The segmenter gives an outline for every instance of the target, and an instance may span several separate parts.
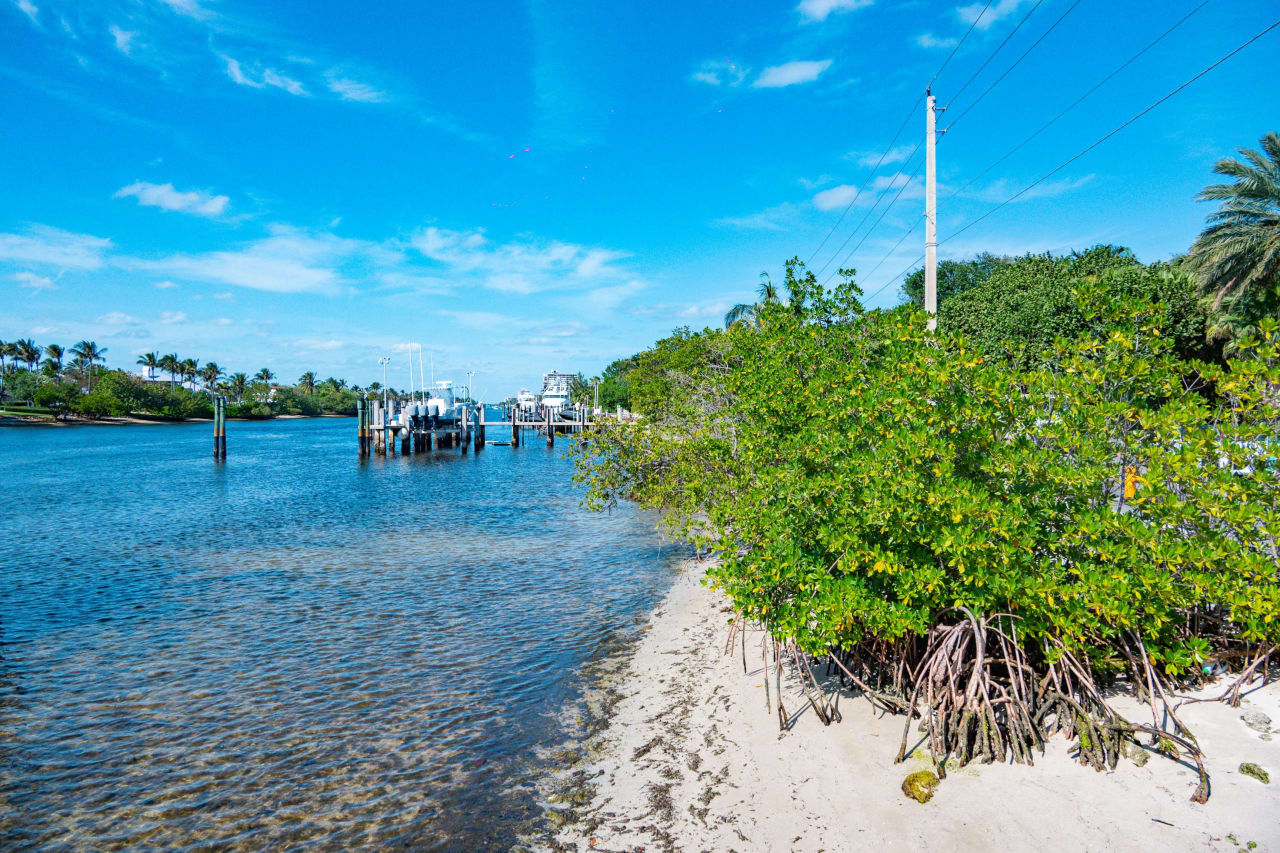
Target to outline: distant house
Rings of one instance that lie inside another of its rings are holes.
[[[132,374],[145,383],[165,386],[166,388],[170,387],[171,381],[169,375],[160,371],[156,368],[143,367],[142,369]],[[201,390],[197,384],[191,381],[179,379],[172,382],[174,387],[182,387],[191,391]]]

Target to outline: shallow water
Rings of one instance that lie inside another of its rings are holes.
[[[388,847],[457,850],[506,849],[537,812],[532,783],[543,771],[537,750],[559,741],[554,712],[572,698],[580,667],[626,640],[669,585],[677,552],[660,544],[652,517],[626,508],[605,516],[581,509],[562,440],[553,451],[534,439],[522,447],[358,460],[353,418],[229,424],[229,460],[214,463],[210,425],[0,428],[0,572],[0,849]]]

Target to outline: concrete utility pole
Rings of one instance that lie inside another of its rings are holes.
[[[937,302],[936,298],[937,272],[936,182],[936,101],[931,92],[927,92],[926,105],[926,175],[925,198],[925,281],[924,307],[928,315],[928,329],[932,331],[936,330],[936,318]]]

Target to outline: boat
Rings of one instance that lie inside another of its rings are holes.
[[[543,375],[543,389],[541,397],[541,407],[556,415],[560,410],[570,406],[572,382],[575,377],[573,374],[561,373],[554,371]]]
[[[518,411],[522,414],[531,414],[536,412],[538,404],[537,396],[535,395],[526,388],[521,388],[516,398],[516,406]]]

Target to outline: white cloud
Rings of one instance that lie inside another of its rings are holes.
[[[718,86],[723,85],[732,87],[740,85],[749,73],[749,69],[736,63],[729,59],[722,60],[705,60],[691,75],[691,80],[709,85]]]
[[[908,182],[909,178],[907,174],[900,172],[893,175],[882,175],[875,178],[859,196],[857,185],[842,185],[817,193],[812,199],[814,206],[823,211],[827,211],[846,206],[856,198],[860,207],[874,205],[878,195],[889,190],[895,192]],[[911,185],[902,190],[902,197],[908,199],[922,197],[923,193],[922,179],[916,178]]]
[[[126,31],[113,24],[108,28],[115,42],[116,48],[122,53],[129,55],[131,51],[132,40],[136,37],[137,33],[132,31]]]
[[[814,179],[810,179],[802,177],[797,180],[806,190],[813,190],[828,183],[834,179],[833,176],[825,173]]]
[[[776,66],[767,67],[752,84],[755,88],[774,88],[815,81],[832,63],[832,59],[817,61],[795,61]]]
[[[224,213],[230,199],[224,195],[214,195],[201,191],[177,191],[171,183],[158,185],[146,182],[136,182],[117,191],[113,198],[136,197],[140,205],[159,207],[166,210],[182,212],[209,217],[217,217]]]
[[[229,326],[233,324],[233,321],[229,318],[223,317],[219,317],[213,321],[215,325],[224,326]]]
[[[114,326],[130,326],[139,324],[137,319],[127,314],[117,311],[113,311],[98,317],[97,322],[105,325]]]
[[[103,265],[105,253],[113,246],[110,240],[89,235],[75,233],[43,225],[33,225],[28,228],[26,234],[0,233],[0,260],[41,264],[64,268],[97,269]]]
[[[16,273],[11,276],[12,280],[19,282],[22,287],[31,289],[36,293],[46,290],[50,290],[59,289],[53,280],[45,276],[41,276],[34,273],[24,271]]]
[[[157,282],[154,286],[159,289],[168,289],[177,288],[178,286],[176,283],[168,280],[162,280],[164,281]]]
[[[39,13],[38,7],[33,4],[30,0],[16,0],[15,5],[21,11],[30,19],[33,24],[39,25],[39,21],[38,17]]]
[[[1005,17],[1015,12],[1029,0],[1001,0],[991,4],[983,15],[983,8],[989,5],[981,2],[966,6],[956,7],[957,16],[967,25],[972,24],[976,19],[975,30],[986,30]]]
[[[293,346],[302,350],[319,351],[331,351],[340,349],[347,345],[344,341],[333,339],[328,340],[316,339],[299,339],[292,342]]]
[[[328,75],[326,79],[329,89],[344,100],[368,103],[383,103],[389,100],[387,93],[371,85],[347,77]]]
[[[796,10],[808,21],[824,21],[832,12],[845,12],[872,6],[876,0],[801,0]]]
[[[937,37],[930,33],[925,32],[915,38],[916,44],[920,47],[927,49],[954,47],[957,43],[957,39],[948,37],[944,38]]]
[[[198,0],[159,0],[175,12],[185,16],[199,19],[209,17],[209,12],[201,6]]]
[[[305,96],[309,94],[301,82],[290,78],[271,68],[263,68],[257,75],[257,80],[242,67],[239,61],[229,56],[223,57],[226,64],[228,77],[238,84],[257,89],[262,89],[268,87],[278,88],[298,96]]]
[[[223,301],[231,300],[234,296],[229,292],[220,292],[212,295],[212,299]]]
[[[1051,198],[1063,195],[1089,184],[1095,176],[1091,174],[1074,179],[1065,179],[1057,181],[1043,181],[1012,201],[1015,203],[1042,198]],[[1006,178],[1002,178],[985,186],[970,188],[963,192],[961,197],[972,198],[994,203],[1004,202],[1016,193],[1022,186],[1020,182],[1013,182]]]
[[[887,152],[866,151],[850,152],[847,157],[854,160],[858,165],[869,168],[875,168],[877,164],[888,165],[905,161],[915,152],[915,147],[908,145],[903,145],[892,149]],[[881,162],[882,152],[885,156]]]
[[[626,253],[556,241],[543,241],[528,235],[503,244],[493,244],[485,238],[483,231],[453,231],[432,226],[418,232],[410,239],[410,245],[422,255],[448,267],[453,278],[471,278],[484,287],[501,292],[526,294],[559,288],[588,286],[615,280],[627,274],[615,263],[627,257]]]
[[[682,319],[698,319],[710,317],[721,317],[732,308],[732,304],[724,300],[692,304],[678,311],[676,316]]]
[[[796,217],[796,211],[794,205],[787,203],[783,203],[757,213],[738,217],[724,217],[713,221],[712,225],[749,230],[780,231],[786,230],[794,224]]]
[[[178,324],[187,321],[187,313],[180,311],[167,311],[161,313],[161,322],[167,324]]]

